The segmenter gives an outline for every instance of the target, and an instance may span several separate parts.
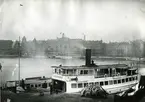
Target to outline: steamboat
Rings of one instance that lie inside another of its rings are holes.
[[[61,66],[63,65],[56,66],[52,66],[53,69],[52,82],[53,85],[56,90],[60,90],[61,92],[72,93],[79,92],[83,89],[89,85],[98,85],[105,89],[110,94],[128,90],[131,87],[137,83],[138,83],[138,73],[137,68],[135,68],[126,64],[121,64],[103,65],[97,65],[93,62],[95,61],[91,61],[91,49],[86,49],[86,60],[85,65],[77,66]]]

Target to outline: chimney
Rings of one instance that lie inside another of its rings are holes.
[[[91,49],[86,49],[86,64],[84,65],[89,66],[91,65]]]

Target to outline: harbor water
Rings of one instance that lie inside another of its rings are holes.
[[[47,77],[51,77],[52,73],[52,69],[51,66],[66,65],[70,65],[74,66],[79,65],[77,66],[83,65],[85,64],[85,60],[83,59],[75,59],[77,58],[73,59],[72,58],[68,59],[51,59],[43,57],[40,57],[36,58],[21,58],[20,63],[20,75],[21,79],[24,79],[30,77],[43,77],[43,76]],[[18,62],[18,58],[0,58],[0,63],[2,64],[2,68],[1,77],[2,81],[5,81],[18,80],[18,71],[19,73],[18,68],[19,70]],[[123,61],[107,60],[94,60],[94,61],[97,65],[108,64],[114,64],[123,63],[127,64],[131,62],[129,61]]]

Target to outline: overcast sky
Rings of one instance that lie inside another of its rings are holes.
[[[18,36],[26,36],[29,41],[34,38],[39,39],[54,39],[61,36],[60,32],[64,32],[66,37],[72,38],[76,38],[83,39],[83,32],[86,36],[86,40],[99,40],[101,39],[105,41],[128,41],[134,39],[145,39],[145,2],[137,0],[138,1],[128,0],[109,0],[111,1],[105,0],[4,0],[3,4],[1,5],[3,13],[2,20],[2,30],[0,35],[0,39],[10,39],[14,40],[18,39]],[[21,3],[24,6],[20,6]]]

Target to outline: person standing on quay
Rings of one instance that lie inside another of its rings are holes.
[[[51,81],[49,84],[50,90],[50,94],[54,93],[53,92],[53,83]]]
[[[24,90],[25,88],[25,83],[23,79],[22,80],[21,85]]]
[[[1,70],[0,79],[1,77],[0,81],[1,79],[0,88],[0,102],[2,102],[2,96],[1,98],[2,94],[2,66],[0,62],[0,72]]]
[[[0,70],[2,73],[2,66],[0,62]]]

